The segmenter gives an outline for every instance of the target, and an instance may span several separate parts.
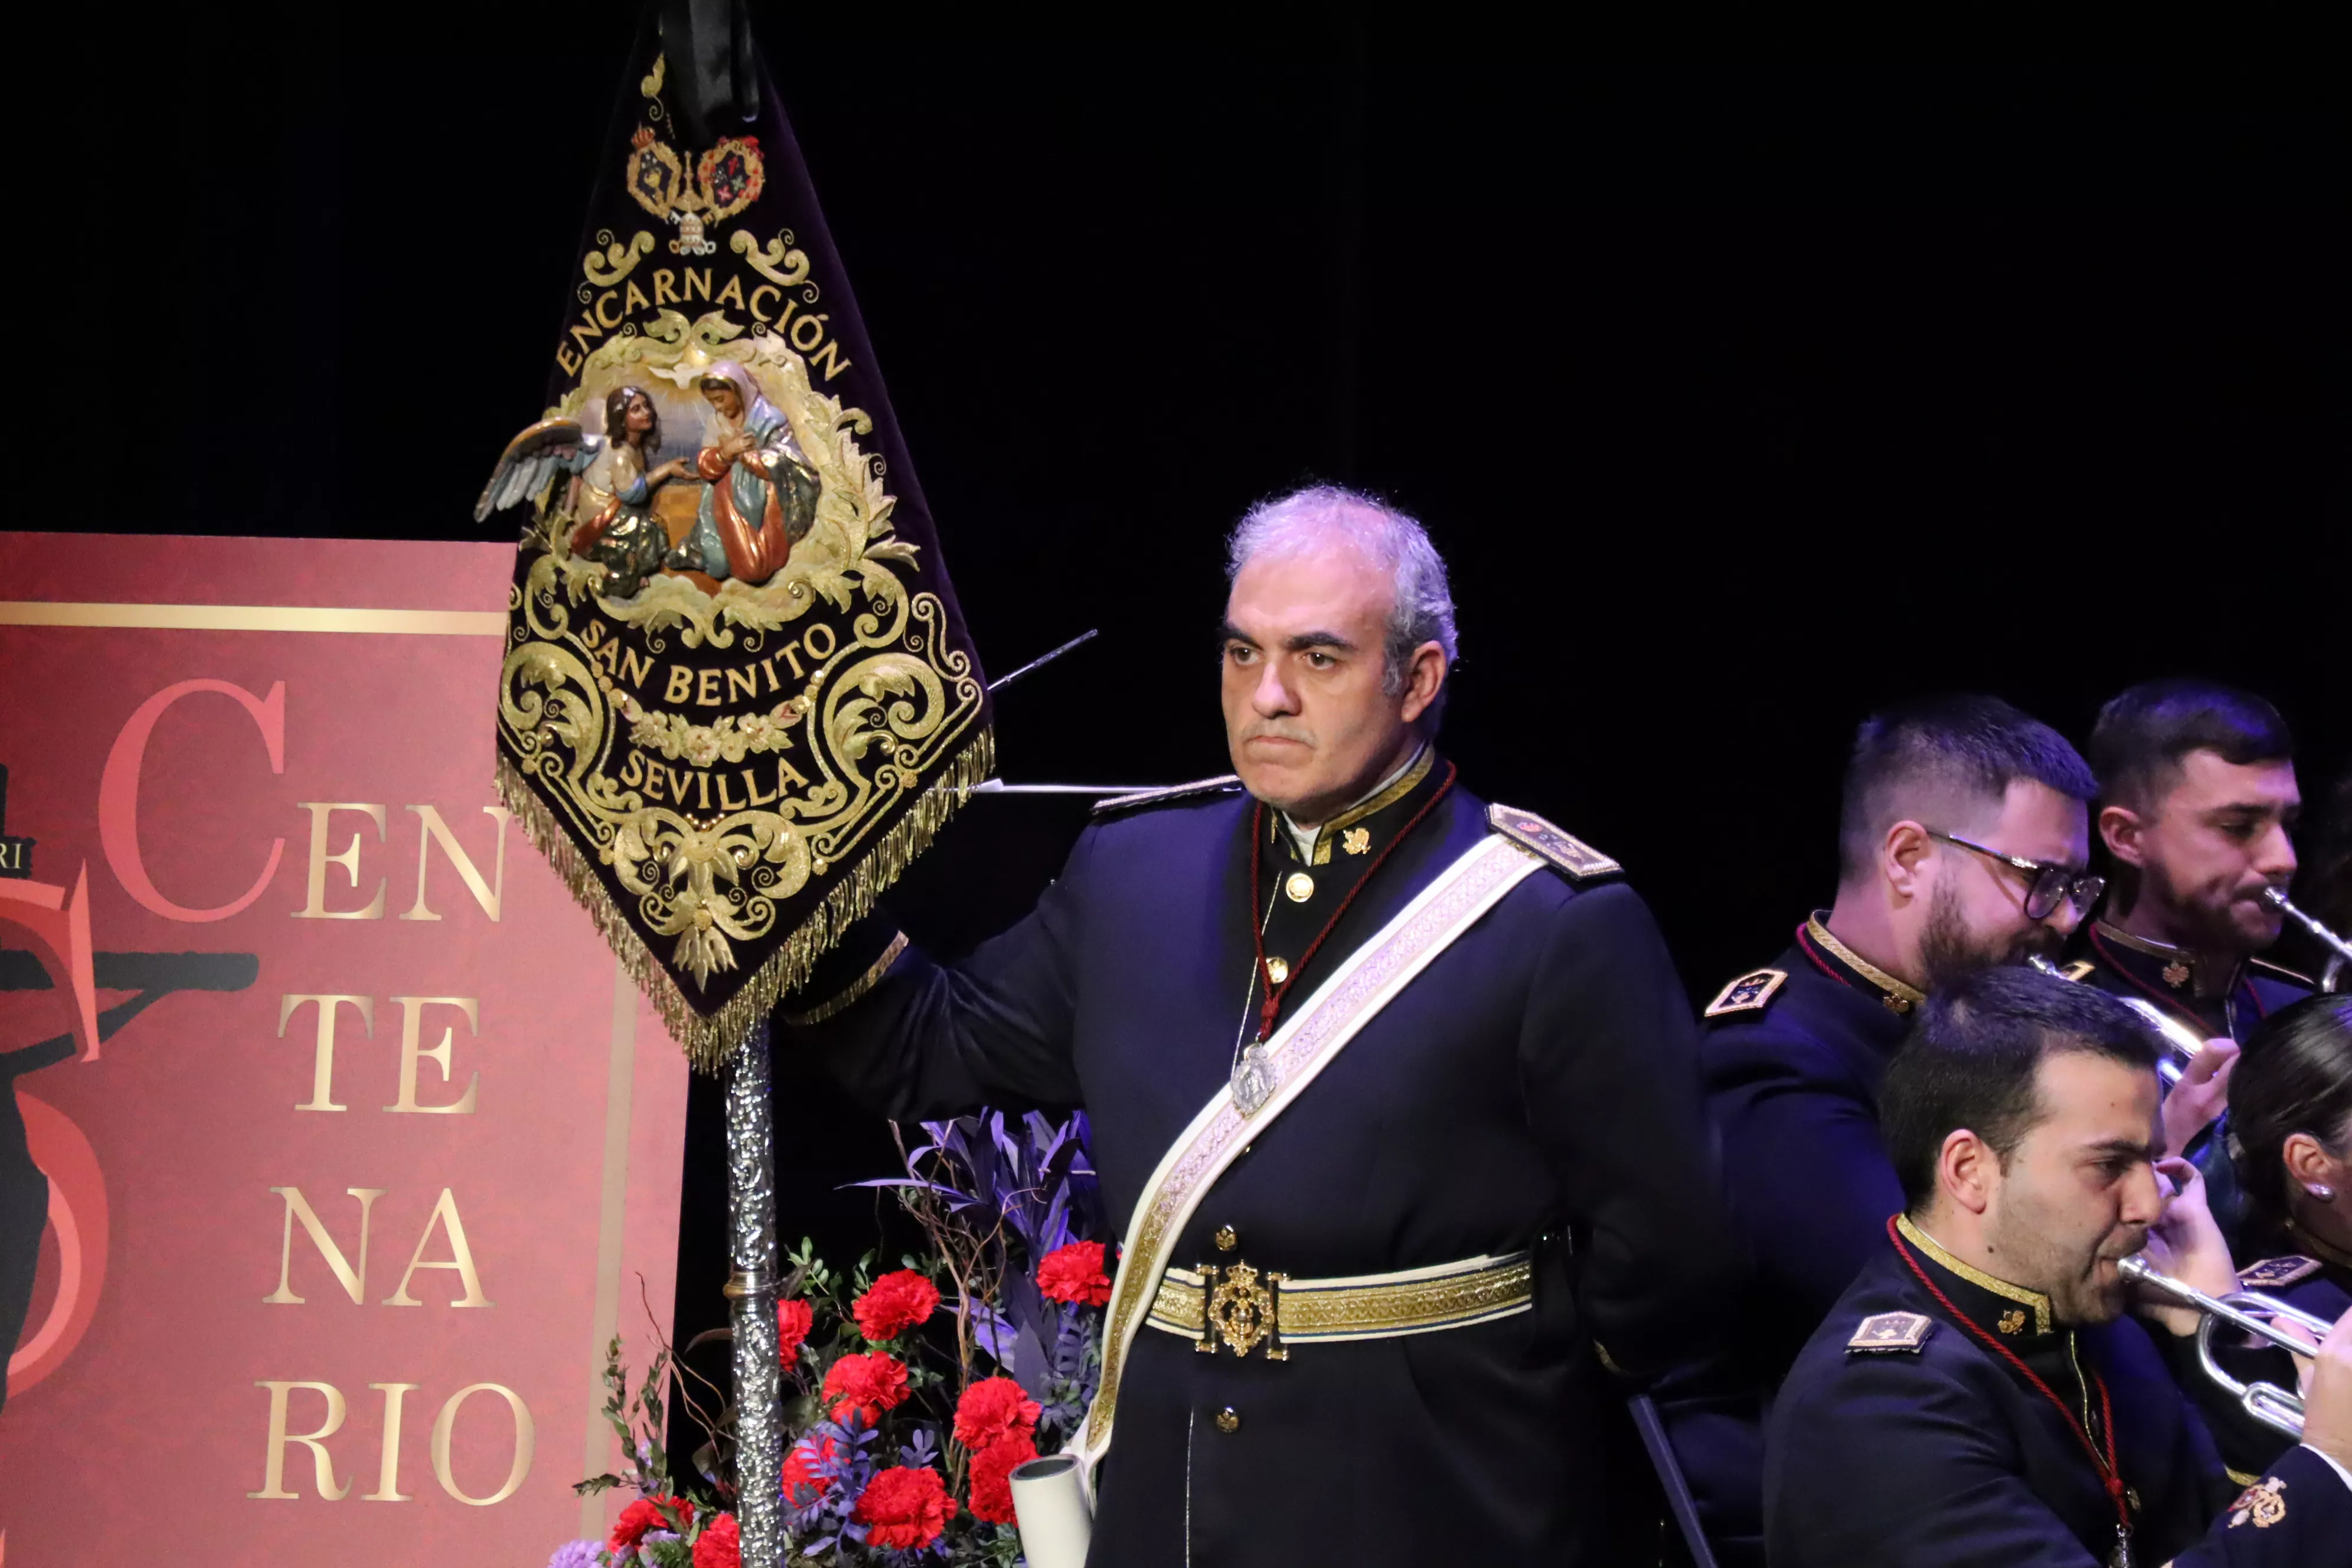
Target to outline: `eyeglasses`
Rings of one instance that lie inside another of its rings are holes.
[[[2061,864],[2041,862],[1993,849],[1961,837],[1928,829],[1931,837],[1963,847],[2005,864],[2029,875],[2030,881],[2023,909],[2030,921],[2048,920],[2063,900],[2071,901],[2078,912],[2087,914],[2105,890],[2105,878]]]

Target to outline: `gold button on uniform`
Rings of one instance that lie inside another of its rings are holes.
[[[1284,892],[1293,902],[1304,903],[1313,897],[1315,890],[1314,878],[1303,871],[1290,873],[1284,882]]]
[[[1219,1410],[1214,1418],[1215,1425],[1220,1433],[1231,1434],[1237,1431],[1241,1423],[1239,1413],[1234,1407],[1229,1405]]]
[[[1219,1250],[1230,1252],[1235,1249],[1238,1244],[1237,1233],[1231,1225],[1220,1226],[1214,1233],[1213,1237],[1214,1244]]]
[[[1267,958],[1265,962],[1266,973],[1269,984],[1277,986],[1283,984],[1288,977],[1290,967],[1286,959],[1276,956]]]

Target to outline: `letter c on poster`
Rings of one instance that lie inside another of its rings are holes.
[[[163,711],[183,698],[205,691],[228,696],[243,707],[264,738],[273,774],[284,773],[285,684],[276,681],[264,700],[230,682],[201,679],[176,683],[152,695],[133,712],[111,746],[101,774],[98,805],[101,841],[109,864],[126,890],[145,910],[171,920],[193,924],[218,921],[238,914],[257,900],[273,879],[282,857],[283,838],[274,839],[265,868],[247,891],[232,902],[208,910],[191,909],[173,902],[155,888],[143,865],[137,832],[137,809],[141,771],[148,742]]]

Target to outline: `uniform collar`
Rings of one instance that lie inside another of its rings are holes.
[[[2352,1268],[2352,1255],[2315,1236],[2310,1230],[2290,1217],[2285,1220],[2284,1228],[2299,1248],[2309,1256],[2337,1270]]]
[[[1827,910],[1814,910],[1799,932],[1799,942],[1811,960],[1833,979],[1853,988],[1875,995],[1891,1013],[1906,1016],[1926,997],[1924,993],[1874,965],[1832,934],[1826,926]]]
[[[1937,1243],[1906,1215],[1895,1222],[1903,1239],[1915,1250],[1954,1307],[1999,1341],[2022,1354],[2059,1334],[2049,1297],[2002,1280],[1965,1262]]]
[[[1403,818],[1381,823],[1371,820],[1399,805],[1430,777],[1436,757],[1433,747],[1424,743],[1415,754],[1354,804],[1311,831],[1297,826],[1285,813],[1269,813],[1277,837],[1287,845],[1293,858],[1301,864],[1324,865],[1331,862],[1335,845],[1349,855],[1362,855],[1376,842],[1394,831]]]
[[[2211,1001],[2229,994],[2243,973],[2245,962],[2242,957],[2231,960],[2226,968],[2191,951],[2132,933],[2104,920],[2093,922],[2092,932],[2095,943],[2115,965],[2163,995],[2187,1001]]]

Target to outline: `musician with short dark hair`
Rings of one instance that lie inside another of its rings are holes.
[[[1760,1562],[1763,1416],[1769,1392],[1854,1272],[1884,1245],[1883,1224],[1901,1198],[1879,1131],[1877,1081],[1918,1004],[1931,990],[1986,966],[2053,955],[2098,895],[2088,871],[2088,802],[2096,790],[2089,767],[2059,733],[1996,697],[1954,696],[1905,703],[1874,715],[1859,727],[1844,782],[1834,903],[1800,923],[1791,946],[1769,965],[1733,979],[1706,1010],[1700,1058],[1750,1268],[1728,1363],[1678,1371],[1657,1401],[1716,1555],[1726,1565]]]
[[[2090,965],[2084,980],[2113,994],[2144,999],[2189,1026],[2202,1037],[2243,1042],[2266,1016],[2314,990],[2311,980],[2257,957],[2279,940],[2284,917],[2262,897],[2268,888],[2286,889],[2298,866],[2292,836],[2301,814],[2292,736],[2274,706],[2252,694],[2202,679],[2167,679],[2135,685],[2102,707],[2087,748],[2103,789],[2096,821],[2109,864],[2109,893],[2098,918],[2084,928],[2074,955]],[[2234,1229],[2240,1206],[2224,1141],[2227,1126],[2217,1121],[2210,1134],[2183,1148],[2207,1178],[2210,1202],[2226,1229]]]
[[[2352,1319],[2320,1346],[2307,1399],[2304,1441],[2243,1489],[2224,1472],[2200,1415],[2172,1380],[2147,1328],[2125,1313],[2133,1289],[2119,1266],[2140,1252],[2161,1271],[2217,1296],[2235,1288],[2226,1252],[2189,1163],[2164,1156],[2153,1040],[2141,1019],[2095,989],[2021,969],[1999,969],[1959,981],[1930,998],[1880,1087],[1881,1121],[1904,1196],[1882,1245],[1798,1357],[1771,1415],[1766,1465],[1767,1539],[1774,1568],[1906,1568],[1997,1563],[2006,1568],[2081,1568],[2121,1564],[2344,1564],[2352,1525]],[[2194,1332],[2193,1309],[2144,1305],[2159,1335]]]

